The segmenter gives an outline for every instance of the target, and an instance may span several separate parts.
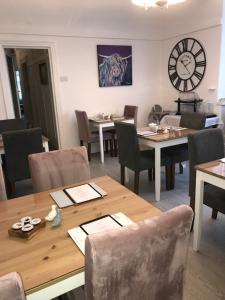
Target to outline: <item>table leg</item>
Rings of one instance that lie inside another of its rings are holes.
[[[103,130],[101,125],[99,125],[99,137],[100,151],[101,159],[101,163],[104,163],[104,153],[103,138]]]
[[[202,230],[202,224],[203,204],[203,200],[204,186],[204,182],[201,177],[201,173],[197,170],[196,175],[196,183],[195,202],[195,211],[194,228],[194,232],[193,247],[194,251],[198,251],[200,247],[201,234]]]
[[[45,152],[49,152],[49,148],[48,141],[44,141],[43,144],[44,149],[45,147]]]
[[[160,201],[160,196],[161,180],[161,148],[157,146],[155,149],[155,199],[156,201]]]

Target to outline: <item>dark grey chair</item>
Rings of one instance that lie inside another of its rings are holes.
[[[84,111],[75,110],[75,112],[77,120],[79,136],[80,141],[80,145],[83,146],[85,142],[87,146],[88,154],[88,158],[90,162],[91,160],[91,144],[94,143],[98,143],[99,141],[99,134],[96,132],[91,132],[87,115],[88,114]],[[107,149],[107,143],[109,140],[110,144],[110,148],[111,156],[113,156],[113,134],[109,132],[103,132],[103,139],[106,143],[106,151]]]
[[[224,157],[224,140],[222,130],[218,128],[208,129],[191,134],[188,138],[189,160],[190,176],[189,181],[189,185],[190,205],[194,211],[195,203],[195,190],[196,174],[195,165],[219,159]],[[203,203],[213,209],[212,218],[216,219],[218,211],[225,214],[225,190],[210,184],[205,184],[204,191],[204,199]]]
[[[180,144],[182,145],[178,145],[170,147],[165,148],[166,154],[170,157],[172,165],[171,175],[173,179],[171,181],[172,184],[171,189],[175,188],[174,187],[175,179],[175,164],[178,163],[180,164],[180,173],[183,173],[183,167],[181,163],[181,162],[188,161],[189,157],[188,152],[188,145],[186,144]],[[205,128],[205,124],[206,118],[205,114],[197,113],[186,113],[181,115],[180,126],[186,128],[194,129],[197,130],[201,130]]]
[[[0,120],[0,134],[1,134],[6,131],[16,130],[20,130],[28,128],[28,125],[26,120],[22,118],[18,119],[10,119]]]
[[[44,151],[42,143],[42,133],[41,128],[34,128],[30,129],[11,131],[7,131],[2,133],[5,154],[5,158],[4,160],[3,167],[8,185],[10,188],[9,194],[13,196],[15,195],[15,182],[25,179],[30,178],[29,166],[28,161],[28,155],[30,154],[42,152]]]
[[[134,123],[136,127],[137,125],[137,120],[138,106],[129,105],[125,105],[124,110],[124,117],[127,119],[134,119]]]
[[[121,168],[121,182],[124,186],[125,176],[125,167],[126,167],[134,171],[135,176],[134,179],[134,192],[138,194],[139,188],[139,176],[140,172],[144,170],[148,170],[149,174],[149,179],[152,180],[152,172],[155,165],[155,153],[154,149],[148,150],[140,151],[139,145],[136,128],[134,124],[127,123],[121,122],[115,122],[115,126],[117,137],[118,143],[118,147],[119,161]],[[167,156],[162,153],[161,165],[166,166],[166,184],[168,189],[170,182],[170,173],[169,175],[171,161]]]

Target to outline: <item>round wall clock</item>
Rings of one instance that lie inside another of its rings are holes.
[[[192,91],[198,86],[203,78],[205,72],[206,66],[206,57],[205,52],[202,46],[196,39],[190,38],[185,38],[177,43],[173,49],[170,55],[168,63],[168,72],[170,80],[173,86],[178,90],[182,92]]]

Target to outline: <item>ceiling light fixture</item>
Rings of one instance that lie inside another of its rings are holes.
[[[151,7],[157,7],[157,6],[162,8],[163,7],[168,7],[170,5],[180,3],[185,1],[187,0],[132,0],[132,3],[139,6],[143,6],[146,10]]]

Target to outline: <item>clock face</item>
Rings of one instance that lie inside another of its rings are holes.
[[[168,72],[170,80],[173,86],[178,90],[182,92],[192,91],[198,86],[203,78],[205,72],[206,64],[206,56],[203,48],[201,44],[196,40],[192,38],[187,38],[178,42],[173,49],[170,55],[168,63]]]

